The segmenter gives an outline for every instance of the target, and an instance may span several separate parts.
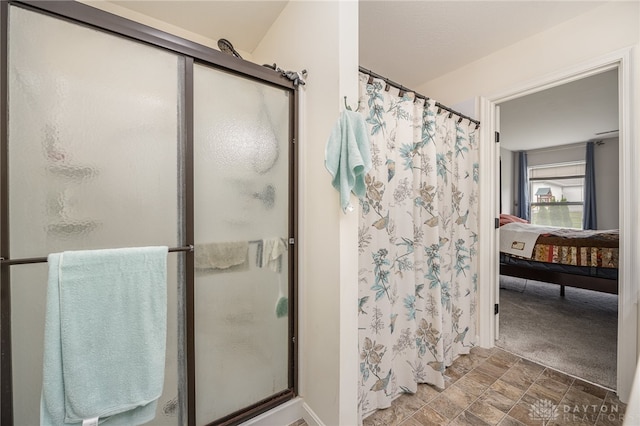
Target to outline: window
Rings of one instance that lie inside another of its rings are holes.
[[[530,217],[532,224],[582,229],[582,222],[584,202],[584,187],[585,161],[571,163],[553,164],[529,167],[529,176],[530,206],[531,210]]]

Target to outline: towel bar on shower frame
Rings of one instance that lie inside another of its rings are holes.
[[[38,263],[47,263],[47,257],[24,258],[14,259],[7,259],[0,257],[0,264],[3,265],[31,264]],[[189,246],[175,247],[169,248],[168,252],[194,252],[194,245],[187,245]]]

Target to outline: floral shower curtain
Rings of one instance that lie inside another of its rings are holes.
[[[458,355],[468,353],[476,337],[478,197],[478,136],[475,125],[439,109],[432,100],[415,99],[414,93],[399,94],[397,89],[386,90],[384,81],[361,74],[359,108],[367,123],[371,145],[373,166],[366,177],[367,193],[361,201],[361,216],[359,220],[359,411],[362,417],[376,409],[389,407],[393,399],[402,392],[417,392],[417,383],[430,383],[444,389],[444,371]]]

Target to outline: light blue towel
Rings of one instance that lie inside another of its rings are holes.
[[[98,417],[109,425],[135,425],[147,422],[154,418],[158,399],[161,395],[164,379],[166,336],[167,274],[166,270],[167,246],[83,251],[71,251],[48,255],[49,272],[45,326],[45,338],[41,408],[41,425],[81,424],[83,420]]]
[[[358,198],[363,198],[366,192],[365,175],[371,168],[371,151],[365,122],[363,116],[357,112],[345,110],[341,114],[332,131],[326,146],[325,155],[325,166],[332,176],[332,185],[339,191],[341,206],[344,212],[350,207],[349,197],[352,191]]]

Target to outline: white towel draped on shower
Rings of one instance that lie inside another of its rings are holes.
[[[275,272],[281,272],[282,266],[282,257],[286,252],[287,248],[283,238],[275,238],[273,239],[266,239],[262,241],[262,253],[261,266],[266,267]]]
[[[235,271],[248,269],[248,250],[249,244],[246,240],[239,242],[227,242],[200,244],[195,245],[195,268],[202,271],[221,270],[226,270],[231,268]]]

